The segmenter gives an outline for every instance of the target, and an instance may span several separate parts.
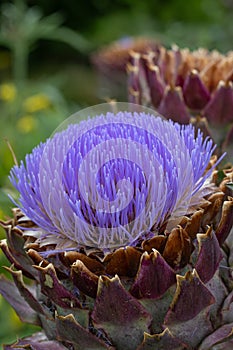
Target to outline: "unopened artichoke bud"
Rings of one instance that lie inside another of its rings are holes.
[[[113,73],[118,74],[121,72],[125,72],[126,66],[128,61],[130,57],[130,52],[133,51],[141,53],[145,53],[149,50],[156,50],[159,44],[154,40],[144,37],[124,37],[104,47],[99,50],[92,55],[92,61],[95,66],[99,71],[112,76]]]
[[[132,37],[126,36],[105,46],[92,54],[91,57],[91,61],[95,70],[97,75],[98,91],[99,96],[103,99],[115,98],[120,99],[126,98],[127,92],[126,85],[127,87],[127,75],[126,71],[130,58],[130,54],[132,51],[141,53],[145,53],[149,50],[156,50],[158,46],[158,42],[153,39],[145,37]],[[142,103],[141,99],[130,99],[130,102],[135,103]]]
[[[233,174],[232,169],[222,171],[214,170],[221,160],[212,155],[216,145],[191,125],[183,125],[164,119],[155,112],[137,105],[117,103],[108,107],[101,105],[80,112],[72,117],[45,142],[33,149],[20,164],[13,167],[9,178],[19,194],[13,218],[0,224],[6,229],[6,239],[1,241],[1,248],[12,266],[6,269],[12,274],[12,281],[1,275],[0,292],[16,311],[22,321],[41,326],[41,331],[24,339],[19,339],[13,344],[4,346],[6,350],[22,348],[39,349],[97,349],[136,350],[159,349],[177,350],[190,349],[215,349],[219,344],[226,349],[232,346],[233,310],[232,306],[233,282],[233,251],[231,233],[233,222],[233,201],[229,187]]]
[[[233,52],[231,51],[224,55],[216,51],[209,51],[202,48],[192,52],[187,49],[180,49],[174,45],[170,51],[161,46],[154,50],[148,50],[148,54],[141,54],[145,73],[141,70],[138,77],[139,81],[144,81],[144,74],[148,77],[145,86],[141,84],[140,96],[143,104],[155,108],[167,118],[182,123],[186,123],[196,118],[206,118],[209,124],[210,132],[210,136],[214,139],[218,146],[226,149],[225,143],[229,144],[229,140],[230,130],[233,124]],[[183,101],[182,112],[180,99],[174,99],[174,93],[179,89],[181,97]],[[151,71],[149,76],[150,67],[156,67],[156,74]],[[146,100],[142,97],[146,95]],[[187,112],[183,115],[186,108]],[[172,108],[168,107],[172,104]],[[232,153],[231,162],[233,157]]]

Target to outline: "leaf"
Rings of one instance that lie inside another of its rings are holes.
[[[37,314],[28,304],[20,294],[18,290],[13,282],[9,281],[2,275],[0,277],[0,292],[2,295],[9,303],[14,309],[22,322],[31,323],[31,324],[40,325],[40,322],[37,316]]]
[[[215,349],[224,350],[228,350],[232,349],[233,343],[233,323],[229,324],[227,324],[219,328],[214,332],[207,337],[201,344],[198,350]],[[221,344],[222,346],[219,345]]]
[[[67,341],[73,344],[75,349],[95,350],[114,349],[114,348],[108,346],[103,342],[96,337],[78,323],[77,323],[72,314],[62,317],[64,316],[56,316],[56,324],[58,337],[63,341]]]
[[[63,350],[68,349],[60,343],[56,341],[52,341],[48,340],[48,339],[43,332],[39,332],[32,335],[32,336],[21,339],[20,339],[15,343],[11,345],[6,345],[4,346],[4,350],[18,349],[43,350]]]

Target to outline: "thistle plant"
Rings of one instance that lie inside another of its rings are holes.
[[[20,164],[13,167],[10,174],[10,180],[19,193],[13,218],[0,224],[6,229],[7,238],[1,241],[1,248],[12,265],[6,268],[13,277],[13,282],[1,276],[0,292],[15,309],[22,321],[42,326],[40,332],[5,347],[5,349],[29,348],[34,349],[124,349],[128,350],[165,349],[202,349],[230,348],[232,344],[233,313],[232,308],[233,278],[232,273],[232,241],[228,238],[233,223],[232,168],[219,173],[215,168],[219,161],[213,154],[215,147],[212,141],[200,132],[196,133],[192,125],[183,126],[163,119],[152,111],[130,105],[127,110],[124,104],[117,104],[118,111],[100,113],[102,106],[82,113],[92,118],[76,123],[74,117],[45,142],[37,146]]]
[[[188,49],[181,49],[175,46],[170,49],[166,49],[162,46],[154,50],[148,50],[147,54],[142,54],[136,51],[131,51],[131,59],[128,63],[128,81],[129,101],[153,107],[167,118],[171,118],[175,121],[186,124],[190,122],[202,129],[204,133],[211,135],[215,141],[222,150],[227,150],[229,159],[232,160],[233,126],[233,52],[231,51],[224,55],[216,51],[209,51],[205,49],[199,49],[192,52]]]

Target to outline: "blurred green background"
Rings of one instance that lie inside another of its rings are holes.
[[[174,43],[182,47],[197,48],[201,46],[226,52],[232,50],[233,34],[233,0],[191,0],[187,1],[181,0],[117,0],[113,1],[103,0],[49,0],[28,1],[17,0],[13,1],[0,1],[0,142],[0,219],[6,219],[10,214],[12,205],[6,194],[13,192],[8,179],[9,170],[15,164],[7,143],[13,148],[16,157],[19,161],[38,143],[45,140],[63,120],[76,111],[91,105],[104,102],[101,87],[102,82],[91,63],[90,57],[96,50],[113,41],[129,36],[144,36],[152,38],[168,46]],[[19,337],[33,332],[33,327],[22,325],[17,316],[5,301],[0,296],[0,344],[14,341]],[[113,92],[105,88],[105,97],[114,98]],[[0,253],[0,265],[9,265],[1,253]],[[0,238],[4,238],[4,233],[1,229]],[[122,99],[127,100],[127,96],[122,94]]]

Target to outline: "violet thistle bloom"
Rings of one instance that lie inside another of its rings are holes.
[[[198,202],[203,195],[201,190],[205,180],[211,172],[203,175],[214,151],[211,139],[203,140],[201,133],[195,138],[194,129],[191,125],[183,127],[170,121],[166,121],[144,113],[119,112],[115,115],[110,113],[83,122],[78,125],[70,125],[66,130],[56,134],[52,139],[34,149],[32,153],[26,157],[26,164],[22,163],[12,169],[10,179],[20,194],[19,206],[22,211],[43,230],[41,237],[49,243],[65,239],[76,248],[83,246],[105,249],[137,244],[139,239],[149,237],[152,229],[157,232],[170,220],[182,217],[194,200]]]
[[[231,336],[233,319],[232,308],[232,296],[233,284],[231,254],[233,245],[227,238],[233,223],[233,201],[228,183],[232,181],[233,174],[232,169],[220,174],[213,170],[215,160],[212,156],[214,149],[212,140],[204,139],[200,131],[196,136],[192,125],[183,126],[154,116],[147,112],[120,112],[102,114],[78,124],[71,124],[64,130],[56,133],[45,143],[35,148],[25,161],[12,169],[10,179],[20,194],[19,209],[14,209],[14,219],[1,224],[7,231],[7,240],[1,241],[1,248],[14,267],[8,268],[14,279],[14,283],[1,277],[0,291],[16,310],[22,320],[42,326],[42,331],[5,348],[12,349],[29,344],[32,348],[71,349],[121,349],[131,350],[162,349],[210,349],[220,342],[229,347],[232,343]],[[34,283],[29,287],[23,282],[22,275],[29,277]]]

